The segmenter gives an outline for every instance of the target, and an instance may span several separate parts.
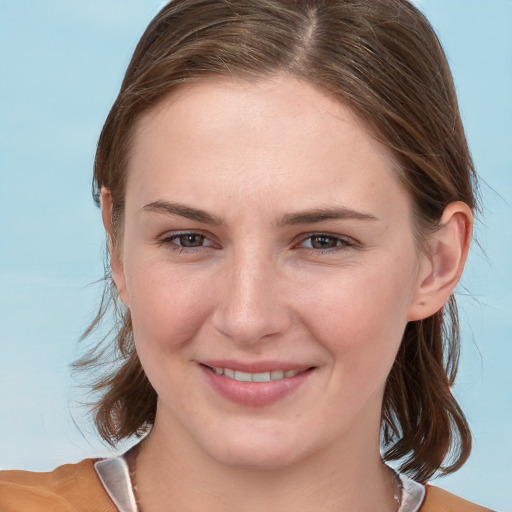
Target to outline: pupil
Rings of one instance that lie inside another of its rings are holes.
[[[314,248],[321,249],[332,248],[336,247],[337,241],[335,238],[326,236],[315,236],[312,240],[312,245]]]
[[[202,245],[204,238],[204,236],[195,234],[186,234],[180,236],[180,244],[185,247],[197,247]]]

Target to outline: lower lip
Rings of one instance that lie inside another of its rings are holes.
[[[261,407],[269,405],[287,396],[297,389],[310,375],[314,369],[310,369],[295,376],[266,382],[241,382],[216,373],[203,365],[199,365],[214,390],[223,397],[239,405],[254,407]]]

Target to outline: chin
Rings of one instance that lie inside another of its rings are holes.
[[[248,431],[245,435],[237,436],[232,436],[218,444],[212,446],[204,447],[210,456],[222,464],[235,468],[257,471],[270,471],[284,468],[292,464],[300,458],[301,454],[299,448],[290,443],[290,439],[270,438],[259,435],[251,435]]]

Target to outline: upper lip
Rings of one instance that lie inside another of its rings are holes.
[[[232,360],[226,360],[204,360],[198,361],[199,363],[212,368],[228,368],[237,371],[249,373],[256,373],[269,372],[283,370],[291,370],[304,371],[312,367],[313,365],[295,363],[291,362],[274,360],[247,362]]]

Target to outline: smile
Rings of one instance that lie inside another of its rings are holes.
[[[219,375],[223,375],[228,378],[241,382],[266,382],[280,380],[294,377],[303,372],[299,370],[279,370],[253,373],[245,372],[229,368],[213,367],[207,367]]]
[[[227,361],[223,364],[219,362],[201,363],[199,366],[210,388],[223,398],[241,406],[257,407],[266,406],[285,398],[293,392],[314,373],[315,367],[302,366],[294,368],[287,367],[286,363],[278,366],[277,362],[270,363],[246,364],[239,363],[234,368],[244,368],[235,370]]]

